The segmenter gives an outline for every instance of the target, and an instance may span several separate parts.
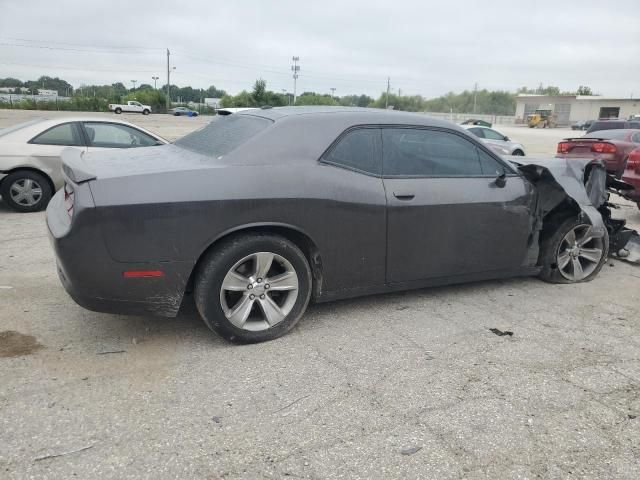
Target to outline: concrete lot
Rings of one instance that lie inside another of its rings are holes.
[[[533,278],[495,281],[364,298],[313,306],[292,333],[271,343],[232,347],[209,332],[188,301],[177,319],[128,317],[87,312],[72,302],[58,282],[42,213],[16,215],[0,203],[0,478],[364,478],[552,478],[640,478],[640,268],[611,259],[596,280],[586,284],[562,286],[545,284]],[[205,120],[154,115],[125,117],[174,140]],[[530,153],[551,153],[567,131],[497,128],[524,143]],[[35,113],[0,110],[0,127],[20,121]],[[640,227],[640,210],[623,201],[618,213]],[[512,331],[514,336],[496,336],[489,328]]]

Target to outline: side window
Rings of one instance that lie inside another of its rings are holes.
[[[505,171],[505,167],[490,155],[479,148],[477,148],[479,158],[483,175],[487,175],[496,176],[501,174]]]
[[[492,140],[504,140],[504,136],[494,130],[490,129],[486,128],[488,129],[483,129],[485,139],[486,138]]]
[[[111,123],[89,122],[85,122],[84,126],[90,141],[90,146],[112,148],[121,148],[142,147],[151,146],[156,144],[156,139],[134,128],[124,125]]]
[[[636,143],[640,143],[640,132],[636,132],[632,137],[632,142]]]
[[[383,174],[391,176],[425,176],[429,177],[448,176],[472,176],[483,175],[476,147],[473,143],[455,134],[436,130],[401,128],[383,129]]]
[[[34,144],[49,145],[76,146],[85,146],[76,125],[72,123],[67,123],[52,128],[33,138],[30,143]]]
[[[380,175],[382,170],[380,149],[380,130],[376,128],[360,128],[362,129],[353,130],[344,135],[340,140],[328,153],[324,155],[323,160],[330,163],[347,167],[371,174]]]
[[[483,129],[479,128],[470,128],[469,131],[470,132],[476,136],[480,138],[484,138],[484,136]]]

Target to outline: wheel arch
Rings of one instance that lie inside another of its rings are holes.
[[[56,192],[55,186],[53,181],[47,173],[37,168],[28,166],[18,166],[20,167],[15,167],[9,170],[1,172],[7,175],[7,176],[20,171],[29,171],[43,176],[46,180],[48,184],[51,189],[52,195]],[[5,176],[0,182],[1,185],[6,178]]]
[[[289,224],[279,223],[261,223],[263,222],[237,226],[230,229],[220,234],[207,245],[200,253],[194,265],[189,279],[187,283],[187,291],[192,291],[195,274],[203,259],[210,251],[216,248],[223,242],[235,236],[244,235],[254,233],[267,233],[277,235],[285,238],[295,244],[303,253],[308,262],[312,272],[312,299],[318,298],[322,292],[323,274],[322,261],[319,249],[317,245],[309,235],[301,229]]]

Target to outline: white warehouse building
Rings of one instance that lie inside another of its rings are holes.
[[[552,110],[557,118],[557,124],[561,126],[570,125],[578,121],[593,120],[603,118],[628,118],[633,115],[640,115],[640,99],[628,98],[618,98],[599,96],[562,95],[552,96],[546,95],[520,94],[516,99],[516,122],[525,122],[528,115],[539,109]]]

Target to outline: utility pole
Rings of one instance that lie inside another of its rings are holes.
[[[297,85],[298,73],[300,70],[300,66],[296,65],[299,61],[300,60],[298,56],[294,56],[292,57],[293,65],[290,67],[293,72],[294,87],[293,98],[293,102],[295,106],[295,104],[297,96]]]
[[[401,97],[401,90],[402,89],[398,88],[398,97]]]
[[[157,89],[157,80],[161,77],[155,76],[150,77],[154,80],[154,89],[158,90]]]
[[[170,52],[168,48],[166,52],[167,56],[167,84],[166,105],[166,109],[169,110],[171,105],[170,100]]]
[[[473,111],[474,115],[476,113],[477,101],[477,90],[478,86],[477,81],[474,85],[474,104]]]
[[[387,84],[387,89],[385,101],[385,109],[388,109],[388,104],[390,89],[390,77],[388,77]]]
[[[331,95],[332,101],[334,98],[336,89],[335,87],[331,87],[330,89],[332,93]]]

